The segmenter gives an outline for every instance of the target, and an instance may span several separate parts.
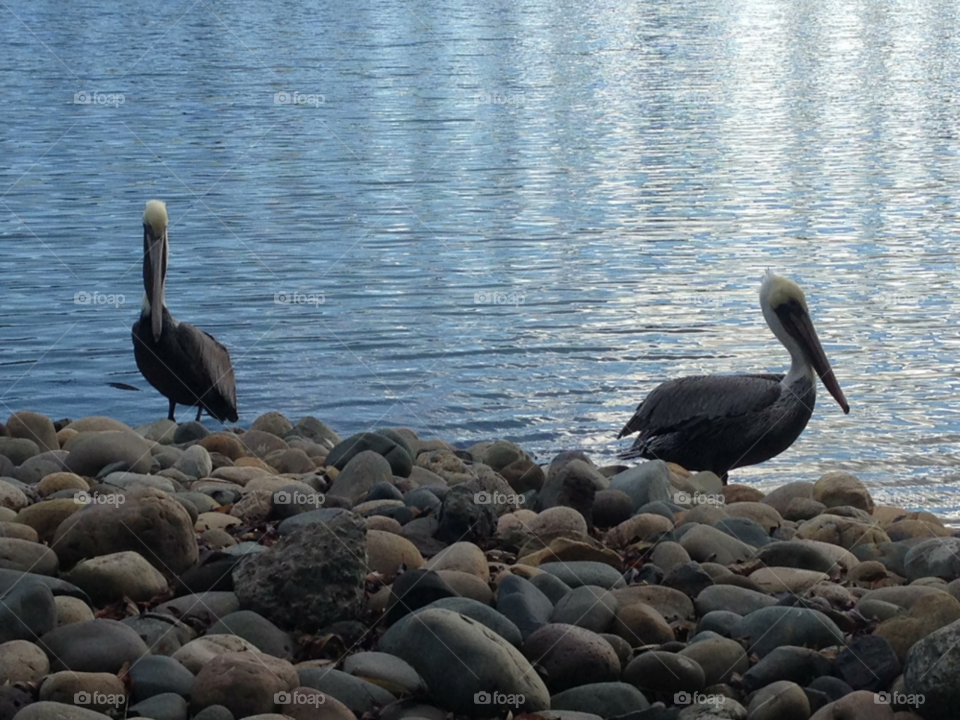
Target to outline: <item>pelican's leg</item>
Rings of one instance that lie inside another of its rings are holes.
[[[168,419],[175,422],[175,412],[176,404],[173,400],[169,400],[169,406]]]
[[[203,406],[201,404],[199,407],[198,405],[198,410],[196,418],[197,423],[198,422],[200,421],[203,410]]]

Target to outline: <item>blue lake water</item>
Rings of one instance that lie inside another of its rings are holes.
[[[766,486],[846,468],[868,482],[877,499],[931,508],[960,520],[960,350],[957,241],[960,177],[960,8],[950,4],[733,0],[564,2],[555,0],[291,2],[14,2],[0,11],[0,415],[28,408],[59,418],[105,413],[136,425],[165,415],[166,403],[137,373],[129,334],[140,304],[141,213],[146,199],[165,199],[171,218],[167,303],[173,315],[209,331],[230,348],[236,371],[242,425],[268,410],[319,416],[342,433],[398,424],[461,443],[505,436],[547,459],[558,449],[584,448],[604,463],[628,443],[613,438],[643,396],[661,381],[687,373],[782,372],[789,358],[762,321],[756,291],[768,266],[799,281],[852,410],[846,417],[823,390],[808,429],[791,449],[765,465],[734,472],[733,478]],[[276,303],[279,293],[298,293],[310,302]],[[111,381],[141,387],[140,393],[113,389]]]

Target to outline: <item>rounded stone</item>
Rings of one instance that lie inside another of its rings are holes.
[[[0,645],[0,685],[22,682],[36,682],[49,673],[50,667],[47,656],[41,648],[32,642],[24,640],[13,640]]]
[[[155,597],[166,594],[169,590],[167,579],[138,552],[127,551],[100,556],[79,562],[64,578],[84,590],[97,605],[105,605],[127,597],[136,602],[145,602]]]
[[[528,531],[537,536],[553,536],[576,537],[587,534],[587,525],[582,515],[577,511],[569,507],[558,506],[541,511],[528,525]]]
[[[61,523],[73,514],[81,510],[85,506],[67,498],[57,498],[45,500],[24,508],[18,512],[15,521],[33,528],[37,533],[40,541],[49,543],[53,543],[56,532]],[[0,486],[5,485],[1,481]]]
[[[53,672],[65,671],[117,673],[124,663],[132,663],[149,653],[149,649],[137,633],[126,624],[107,619],[96,619],[74,623],[57,628],[43,635],[38,642],[50,659]]]
[[[59,561],[56,553],[49,548],[36,542],[8,537],[0,537],[0,568],[52,576],[57,574]]]
[[[40,480],[37,486],[37,491],[42,497],[46,497],[56,492],[73,489],[84,490],[89,490],[89,484],[81,477],[73,473],[67,472],[56,472],[46,476]]]
[[[368,566],[370,570],[392,577],[403,567],[413,569],[423,566],[424,560],[419,551],[410,541],[397,534],[379,530],[367,529],[367,544]]]
[[[620,661],[611,645],[596,633],[577,626],[557,623],[551,623],[540,628],[526,638],[522,648],[524,654],[533,665],[545,669],[547,688],[556,693],[580,685],[616,681],[620,674]]]
[[[209,635],[192,640],[178,649],[172,656],[192,673],[198,673],[217,656],[225,654],[234,654],[240,652],[259,652],[259,649],[246,640],[234,635]]]
[[[191,709],[196,712],[212,705],[222,705],[230,709],[236,717],[243,718],[260,713],[270,713],[276,708],[275,695],[298,687],[299,681],[296,671],[290,663],[266,654],[250,652],[220,654],[208,662],[196,675],[191,696]]]
[[[704,672],[706,686],[730,682],[734,674],[741,675],[749,669],[750,665],[748,657],[742,646],[734,640],[723,638],[710,638],[693,643],[679,652],[679,654],[694,660],[700,665]]]
[[[14,715],[12,720],[112,720],[109,715],[85,708],[58,702],[40,701],[28,705]]]
[[[124,704],[127,696],[127,690],[123,682],[114,674],[105,672],[83,672],[61,671],[47,676],[40,687],[39,700],[44,701],[76,704],[77,693],[86,693],[91,709],[106,712],[116,710]]]
[[[79,598],[63,595],[59,595],[54,597],[58,627],[72,623],[81,622],[94,619],[94,615],[93,611],[87,603]]]
[[[705,678],[704,671],[697,662],[690,658],[670,652],[660,651],[647,651],[634,658],[623,672],[623,681],[640,689],[669,695],[679,692],[696,692],[705,688]]]
[[[524,701],[517,710],[535,711],[546,709],[549,704],[549,695],[546,687],[525,657],[505,640],[482,625],[450,610],[430,609],[422,612],[409,622],[397,643],[398,655],[415,669],[430,689],[432,697],[442,706],[455,712],[476,713],[475,694],[485,692],[497,692],[507,695],[523,695]],[[471,672],[451,672],[454,667],[468,667]]]
[[[7,422],[7,429],[11,437],[29,439],[36,443],[41,452],[51,451],[60,449],[56,431],[52,420],[46,416],[38,413],[27,411],[21,411],[12,414]]]
[[[486,581],[490,580],[489,566],[482,550],[472,542],[458,542],[449,546],[433,557],[424,565],[425,569],[434,570],[457,570],[475,575]]]
[[[246,640],[262,652],[286,660],[292,660],[294,648],[294,641],[289,635],[265,618],[254,612],[246,610],[241,610],[223,616],[208,629],[206,637],[222,634],[234,635]]]
[[[105,466],[121,463],[122,469],[137,473],[147,473],[151,470],[152,459],[151,450],[152,444],[130,430],[81,433],[68,444],[69,454],[64,462],[67,470],[81,476],[96,477]]]
[[[871,514],[875,505],[866,487],[860,480],[850,473],[835,471],[826,473],[813,486],[813,499],[823,503],[827,507],[852,506]]]
[[[198,560],[198,546],[191,518],[181,504],[161,491],[151,488],[137,488],[126,493],[125,501],[119,504],[92,504],[69,516],[56,530],[54,544],[64,566],[70,567],[83,559],[127,551],[146,552],[145,557],[155,568],[181,574]]]
[[[675,638],[673,630],[661,614],[648,605],[639,602],[617,608],[613,632],[634,646],[655,645],[673,641]]]

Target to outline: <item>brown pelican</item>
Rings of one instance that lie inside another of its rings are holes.
[[[624,458],[640,457],[674,462],[690,470],[711,470],[726,482],[728,470],[765,461],[789,448],[803,431],[812,413],[815,401],[816,373],[846,415],[849,407],[819,340],[810,318],[804,293],[795,282],[767,271],[760,290],[760,302],[764,317],[771,330],[791,354],[791,365],[787,375],[765,374],[722,376],[691,376],[668,381],[656,387],[638,407],[634,415],[619,433],[618,438],[640,431],[633,447],[621,454]]]
[[[238,418],[234,375],[228,351],[210,335],[172,317],[165,305],[165,280],[169,252],[167,232],[168,219],[165,204],[157,199],[147,202],[143,217],[144,242],[143,275],[145,292],[139,321],[133,325],[132,333],[136,363],[144,378],[169,400],[169,420],[175,420],[176,404],[198,407],[197,421],[204,411],[221,422],[227,420],[235,422]]]

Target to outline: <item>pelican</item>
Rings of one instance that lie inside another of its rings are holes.
[[[619,433],[618,438],[640,432],[633,446],[620,455],[625,458],[640,457],[674,462],[690,470],[712,470],[726,483],[730,469],[761,463],[779,454],[791,446],[805,428],[814,408],[817,376],[845,413],[849,413],[849,406],[839,385],[812,323],[803,291],[795,282],[767,271],[760,289],[760,304],[766,323],[791,355],[791,366],[786,375],[762,374],[723,376],[689,376],[665,382],[654,389],[638,407],[634,415]]]
[[[210,335],[172,317],[165,304],[165,281],[169,251],[167,231],[168,219],[165,204],[157,199],[147,202],[142,221],[144,236],[143,276],[145,291],[139,321],[134,324],[132,334],[136,363],[144,378],[169,400],[169,419],[175,421],[176,404],[198,408],[197,421],[205,411],[220,422],[227,420],[234,422],[238,420],[234,372],[227,349]]]

